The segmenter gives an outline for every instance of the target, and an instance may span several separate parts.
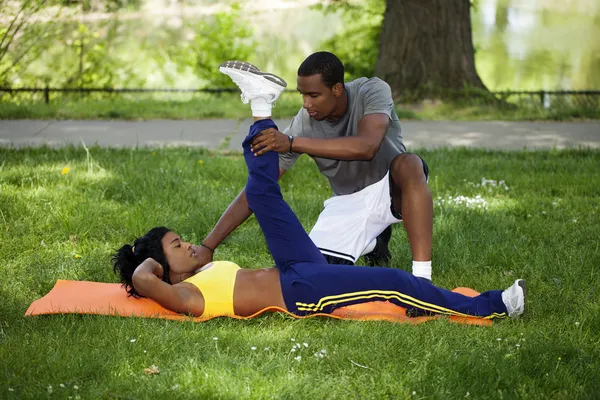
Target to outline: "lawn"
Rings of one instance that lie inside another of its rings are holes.
[[[39,99],[11,97],[7,95],[0,97],[0,119],[57,119],[61,120],[76,119],[146,120],[161,119],[189,119],[228,118],[239,119],[247,117],[247,107],[240,107],[239,93],[208,94],[202,93],[193,95],[189,94],[151,95],[144,94],[86,97],[80,97],[75,94],[54,98],[47,104]],[[417,104],[396,104],[396,112],[401,119],[424,120],[496,120],[523,121],[540,120],[557,121],[590,120],[600,119],[600,106],[596,97],[568,101],[560,98],[553,102],[551,107],[545,108],[531,98],[517,99],[518,103],[503,106],[487,104],[475,98],[458,103],[424,102]],[[302,106],[302,100],[298,93],[284,92],[276,103],[277,116],[292,118]]]
[[[468,286],[480,291],[508,287],[518,276],[528,279],[528,304],[522,319],[497,321],[490,327],[461,326],[442,320],[416,326],[383,322],[357,322],[322,319],[296,320],[275,313],[246,322],[220,318],[203,323],[81,315],[22,317],[30,302],[46,294],[58,279],[117,282],[109,261],[112,251],[156,225],[167,225],[196,244],[206,235],[245,182],[246,168],[240,155],[193,149],[85,149],[71,147],[60,149],[0,149],[0,399],[43,398],[303,398],[307,399],[352,398],[399,398],[422,399],[490,398],[585,399],[600,396],[600,337],[600,152],[587,150],[498,152],[466,149],[419,151],[431,168],[430,186],[435,200],[433,282],[444,287]],[[282,181],[284,195],[307,228],[312,226],[330,189],[309,158],[303,156]],[[251,218],[217,249],[215,256],[251,268],[273,265],[255,218]],[[397,225],[392,237],[393,267],[410,270],[411,258],[405,232]],[[161,373],[147,376],[143,370],[155,365]]]

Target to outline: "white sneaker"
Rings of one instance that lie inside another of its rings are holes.
[[[513,285],[502,292],[502,299],[507,309],[509,317],[515,318],[523,314],[525,305],[526,287],[526,281],[522,279],[517,279]]]
[[[241,99],[244,104],[250,102],[252,111],[254,117],[270,117],[273,104],[286,87],[287,83],[281,78],[273,74],[262,72],[254,65],[240,61],[227,61],[220,65],[219,70],[230,77],[241,90]]]

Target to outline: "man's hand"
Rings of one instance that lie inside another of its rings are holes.
[[[197,250],[196,249],[197,254],[196,257],[199,262],[200,266],[201,267],[213,261],[213,252],[206,248],[207,247],[199,246]]]
[[[273,128],[269,128],[260,132],[255,138],[251,146],[251,150],[255,156],[259,156],[269,151],[282,152],[290,152],[290,142],[288,136]]]

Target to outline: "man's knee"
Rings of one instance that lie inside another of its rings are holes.
[[[416,154],[405,153],[395,157],[390,166],[390,173],[394,184],[400,186],[407,183],[413,182],[426,183],[427,179],[426,173],[427,169],[422,159]]]

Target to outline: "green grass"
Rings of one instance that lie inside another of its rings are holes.
[[[241,106],[240,94],[225,93],[220,95],[204,94],[192,96],[174,95],[171,100],[162,100],[142,95],[98,99],[72,96],[61,100],[54,100],[47,104],[41,101],[34,101],[0,102],[0,119],[102,119],[135,120],[170,119],[247,118],[249,108]],[[287,116],[292,116],[296,114],[301,106],[301,100],[299,96],[289,93],[284,93],[276,104],[278,115]],[[182,101],[182,96],[190,98]]]
[[[428,161],[432,172],[430,186],[436,203],[434,225],[434,282],[442,287],[469,286],[481,291],[509,286],[517,276],[528,279],[529,294],[526,313],[520,320],[503,320],[487,328],[451,324],[442,320],[415,326],[382,322],[355,322],[324,319],[296,320],[275,313],[249,321],[218,319],[203,323],[79,315],[22,317],[29,304],[49,291],[58,278],[116,282],[108,261],[113,250],[156,225],[167,225],[195,243],[201,241],[245,182],[245,166],[239,153],[227,155],[195,149],[90,149],[90,157],[80,148],[42,149],[1,149],[0,158],[0,398],[200,398],[417,398],[422,399],[489,398],[580,399],[597,398],[600,391],[600,219],[600,152],[588,150],[499,152],[456,149],[418,152]],[[306,228],[312,226],[330,189],[309,158],[303,156],[282,182],[284,194]],[[249,219],[216,251],[216,258],[230,260],[248,268],[273,265],[255,219]],[[392,234],[393,267],[410,270],[410,253],[404,230],[398,226]],[[458,196],[474,199],[480,194],[488,208],[470,207],[460,203]],[[155,364],[161,374],[148,377],[142,371]],[[504,184],[481,186],[482,179],[504,180]],[[295,342],[309,345],[291,353]],[[323,348],[327,354],[321,359],[313,355]]]
[[[536,105],[523,105],[512,107],[505,106],[501,107],[487,104],[457,104],[447,103],[435,104],[429,103],[421,105],[413,112],[416,118],[423,120],[491,120],[514,121],[563,121],[586,120],[595,120],[600,119],[600,107],[591,103],[581,106],[566,104],[546,108]]]
[[[239,95],[226,93],[221,95],[202,94],[193,96],[177,95],[172,95],[171,100],[149,97],[144,94],[97,99],[85,97],[79,98],[75,95],[61,99],[53,99],[48,105],[41,101],[20,100],[5,98],[0,103],[0,119],[103,119],[136,120],[169,119],[246,118],[248,114],[248,107],[240,107]],[[579,106],[564,104],[546,109],[536,105],[523,105],[513,108],[474,103],[469,104],[437,103],[426,102],[418,105],[397,104],[396,110],[400,119],[433,120],[550,120],[563,121],[600,119],[600,107],[590,99],[589,103]],[[280,117],[290,117],[295,115],[302,106],[299,94],[285,92],[278,101],[276,112]]]

